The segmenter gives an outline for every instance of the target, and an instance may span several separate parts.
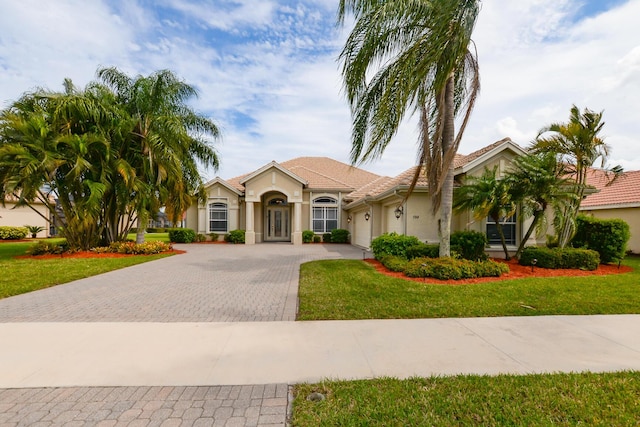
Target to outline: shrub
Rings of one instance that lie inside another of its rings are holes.
[[[205,242],[206,240],[206,236],[205,234],[197,233],[195,241],[198,242]]]
[[[629,225],[624,221],[620,219],[610,219],[606,220],[584,215],[579,215],[576,220],[576,233],[571,243],[573,247],[577,247],[595,250],[600,254],[600,259],[602,263],[616,262],[624,258],[626,251],[626,246],[630,237],[630,232]]]
[[[25,225],[24,228],[26,228],[31,235],[32,238],[36,238],[37,233],[38,233],[44,230],[45,228],[42,226],[37,226]]]
[[[375,258],[378,260],[385,255],[392,255],[407,258],[406,252],[409,247],[418,245],[421,243],[417,237],[413,236],[399,235],[394,232],[390,233],[385,233],[372,240],[371,244],[371,248]]]
[[[331,242],[334,243],[349,243],[349,231],[345,229],[333,229],[331,232]]]
[[[485,250],[487,243],[487,238],[485,233],[473,231],[459,231],[452,234],[450,240],[452,250],[459,254],[462,258],[474,261],[488,259]]]
[[[417,258],[437,258],[439,255],[439,244],[428,244],[420,243],[416,245],[410,246],[406,249],[406,259],[411,260]]]
[[[309,230],[304,230],[302,233],[302,239],[303,243],[310,243],[313,241],[314,233],[313,231]]]
[[[245,234],[246,234],[245,230],[231,230],[225,237],[225,241],[235,244],[244,244],[245,242]]]
[[[586,249],[564,248],[528,247],[522,251],[519,262],[522,265],[529,266],[533,265],[533,260],[536,259],[536,266],[543,268],[556,269],[572,269],[595,270],[598,266],[600,262],[600,258],[598,252]]]
[[[405,274],[410,277],[431,277],[443,280],[456,280],[468,278],[489,277],[497,277],[509,271],[508,265],[490,260],[482,261],[472,261],[464,259],[447,258],[419,258],[409,261],[405,269]]]
[[[328,243],[332,242],[332,233],[324,233],[322,236],[322,241],[326,243]]]
[[[28,234],[27,228],[23,227],[4,226],[0,226],[0,240],[17,240],[24,239]]]
[[[196,238],[196,234],[193,229],[185,228],[174,228],[169,231],[169,238],[170,242],[175,243],[192,243]]]
[[[313,238],[313,242],[316,243],[321,243],[322,241],[322,237],[319,235],[314,235]]]
[[[70,251],[66,240],[59,243],[55,243],[43,240],[42,240],[37,243],[29,248],[26,252],[27,254],[35,256],[39,255],[56,254],[60,254]]]
[[[209,238],[210,236],[211,241],[215,242],[219,240],[219,235],[216,233],[209,233]]]
[[[172,245],[158,241],[150,241],[139,244],[129,241],[122,241],[118,242],[113,242],[107,247],[98,247],[90,249],[92,252],[101,253],[117,253],[126,254],[145,255],[156,254],[168,251],[172,249]]]
[[[385,266],[388,269],[395,272],[404,272],[408,262],[405,258],[400,257],[391,255],[386,255],[388,256],[383,256],[380,260],[381,264]]]

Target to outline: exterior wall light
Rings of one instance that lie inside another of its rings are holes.
[[[350,214],[347,218],[347,222],[350,223],[352,222],[352,217]]]
[[[398,206],[394,211],[395,216],[398,220],[403,214],[403,208],[400,206]]]
[[[369,212],[366,212],[364,216],[365,220],[367,221],[369,220],[371,215],[370,214]]]

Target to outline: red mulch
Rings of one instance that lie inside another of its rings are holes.
[[[139,255],[115,253],[97,253],[89,251],[80,251],[73,253],[56,254],[36,255],[38,256],[26,255],[16,256],[13,258],[20,259],[35,259],[39,260],[46,259],[73,258],[120,258],[134,256],[148,256],[146,255]],[[161,253],[166,254],[181,254],[187,252],[180,250],[174,250],[163,252]]]
[[[378,261],[374,259],[366,259],[365,261],[375,267],[377,271],[390,277],[401,278],[406,280],[410,280],[422,283],[455,285],[462,284],[471,284],[531,277],[586,276],[591,276],[617,274],[631,272],[633,269],[627,266],[607,265],[601,263],[595,271],[589,271],[573,269],[548,269],[536,267],[532,271],[531,267],[519,265],[516,259],[508,261],[497,259],[493,261],[502,262],[508,264],[510,272],[502,275],[501,277],[488,277],[471,279],[451,280],[442,280],[431,278],[411,278],[406,276],[400,272],[392,272],[385,267]]]

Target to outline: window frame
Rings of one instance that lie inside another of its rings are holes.
[[[208,222],[207,228],[209,233],[229,233],[229,226],[228,221],[229,217],[228,212],[229,212],[228,205],[225,201],[215,201],[215,200],[208,203]],[[216,218],[212,218],[213,214],[217,212],[218,213],[224,213],[224,219]],[[215,223],[224,224],[224,231],[222,228],[218,229],[213,229],[212,226]]]
[[[511,246],[517,246],[517,213],[514,214],[506,218],[502,218],[502,221],[500,221],[503,231],[505,235],[505,241],[506,245]],[[485,228],[485,232],[489,246],[501,245],[500,237],[497,234],[497,227],[495,223],[491,217],[487,217]],[[496,228],[496,233],[497,237],[493,240],[491,240],[489,230],[489,226],[492,226]],[[513,237],[508,237],[511,235]]]
[[[321,195],[323,196],[318,196],[313,199],[311,209],[311,228],[314,233],[319,234],[329,233],[334,229],[338,229],[340,226],[340,219],[338,198],[330,195]],[[330,227],[335,224],[335,227]]]

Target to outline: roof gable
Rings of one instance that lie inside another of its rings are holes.
[[[226,188],[232,192],[236,194],[241,195],[244,193],[230,183],[224,180],[219,177],[217,177],[212,180],[208,181],[204,186],[205,188],[209,188],[217,184],[218,184]]]
[[[456,174],[465,173],[490,159],[500,153],[506,150],[510,150],[517,155],[524,155],[527,153],[524,149],[507,137],[501,140],[480,149],[465,156],[463,156],[454,160],[454,167],[456,170]]]
[[[245,176],[239,180],[239,184],[245,185],[244,184],[257,176],[261,175],[271,169],[275,169],[279,171],[293,179],[299,182],[304,186],[305,186],[309,183],[304,179],[287,169],[283,167],[274,160],[255,171]]]

